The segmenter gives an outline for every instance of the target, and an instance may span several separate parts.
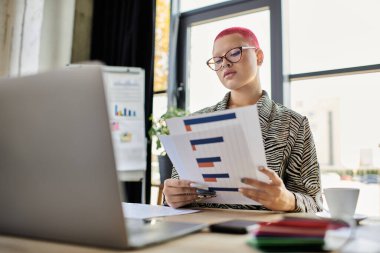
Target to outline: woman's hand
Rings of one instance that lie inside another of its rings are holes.
[[[290,211],[295,210],[295,196],[291,192],[287,190],[282,180],[274,171],[264,167],[259,168],[259,170],[268,176],[271,182],[269,183],[262,182],[255,179],[249,178],[242,178],[242,183],[255,187],[255,189],[242,187],[238,189],[243,195],[251,199],[264,205],[266,208],[277,211]]]
[[[166,203],[170,206],[174,208],[177,208],[194,202],[198,199],[197,198],[196,188],[190,187],[191,181],[187,180],[172,179],[168,179],[164,181],[164,185],[163,192],[165,196]]]

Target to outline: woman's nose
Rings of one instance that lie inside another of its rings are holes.
[[[229,62],[224,56],[222,64],[222,68],[224,68],[228,67],[228,68],[232,66],[231,62]]]

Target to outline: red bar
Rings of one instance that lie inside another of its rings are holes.
[[[196,151],[196,146],[194,145],[192,145],[192,150],[195,151]]]
[[[198,163],[198,167],[202,168],[203,167],[214,167],[214,163],[212,162],[206,162],[202,163]]]
[[[215,178],[204,178],[204,181],[207,182],[217,182],[217,179]]]
[[[189,125],[185,125],[186,131],[192,131],[191,126]]]

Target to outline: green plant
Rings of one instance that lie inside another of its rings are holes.
[[[183,109],[174,107],[170,107],[166,112],[157,119],[154,119],[152,115],[151,114],[150,120],[152,121],[152,125],[148,132],[150,137],[151,141],[155,141],[157,150],[161,150],[162,146],[161,142],[158,137],[160,135],[167,135],[169,134],[169,130],[167,124],[166,125],[166,120],[174,117],[180,117],[185,116],[189,114],[189,112]],[[165,151],[161,151],[161,155],[165,155]]]

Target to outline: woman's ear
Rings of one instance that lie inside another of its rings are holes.
[[[256,53],[257,59],[257,63],[260,67],[262,64],[264,59],[264,55],[262,50],[261,49],[257,49]]]

